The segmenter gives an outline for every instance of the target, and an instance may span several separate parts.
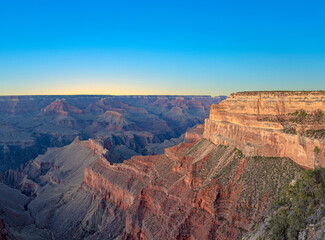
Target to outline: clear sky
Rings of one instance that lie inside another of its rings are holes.
[[[166,0],[135,1],[57,0],[0,0],[0,95],[33,94],[199,94],[218,95],[247,90],[325,90],[325,1],[275,0],[266,1],[260,0],[188,1]]]

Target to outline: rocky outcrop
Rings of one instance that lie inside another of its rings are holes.
[[[310,168],[317,166],[325,166],[325,139],[312,137],[308,136],[308,131],[323,131],[325,128],[325,118],[322,116],[325,111],[325,92],[321,91],[316,91],[312,92],[249,92],[235,93],[218,105],[211,105],[210,118],[205,120],[205,124],[204,137],[216,144],[232,145],[242,150],[244,154],[252,156],[254,155],[287,157],[293,160],[303,167]]]
[[[100,159],[87,167],[83,184],[85,191],[95,192],[97,199],[100,195],[111,212],[124,212],[125,219],[123,231],[120,236],[125,239],[239,239],[242,233],[251,230],[255,223],[259,222],[269,199],[277,193],[278,189],[283,183],[291,181],[301,169],[291,161],[287,159],[260,158],[246,157],[233,147],[217,146],[206,140],[202,140],[195,143],[182,144],[165,150],[164,155],[148,156],[135,156],[121,164],[115,164],[111,165]],[[263,176],[265,181],[259,183],[258,179]],[[99,229],[96,236],[103,235]]]
[[[295,112],[297,110],[304,109],[310,112],[320,109],[324,110],[325,106],[325,91],[258,91],[256,92],[240,92],[231,94],[227,99],[226,103],[221,104],[218,106],[215,105],[211,107],[210,118],[213,119],[214,114],[220,112],[229,112],[243,114],[266,115],[271,115],[278,116],[287,114]]]
[[[15,190],[17,197],[22,202],[29,201],[16,217],[27,215],[32,217],[33,225],[23,224],[19,231],[29,232],[33,226],[38,235],[52,234],[55,239],[218,239],[239,239],[243,233],[251,230],[255,224],[261,221],[264,210],[272,197],[278,194],[279,187],[300,175],[301,168],[291,160],[282,158],[248,157],[232,146],[216,145],[205,139],[192,143],[183,143],[165,150],[164,154],[149,156],[134,156],[120,164],[110,164],[105,157],[110,155],[101,142],[93,140],[81,141],[77,138],[70,145],[60,148],[51,148],[43,155],[29,162],[21,172],[11,171],[4,178],[26,195],[17,194],[18,190]],[[0,195],[2,200],[0,206],[13,206],[11,201],[6,201],[7,194]],[[13,233],[18,234],[14,228]]]
[[[186,131],[184,141],[186,143],[193,143],[198,141],[202,139],[203,136],[204,126],[203,124],[200,124]]]
[[[88,186],[90,186],[92,190],[96,191],[96,193],[104,197],[105,201],[109,201],[113,202],[115,206],[124,210],[128,209],[133,202],[135,197],[130,193],[130,189],[125,186],[121,186],[115,183],[118,181],[124,183],[124,178],[126,173],[121,174],[120,172],[116,171],[112,171],[110,167],[108,167],[109,164],[106,159],[100,158],[96,163],[89,167],[85,168],[84,183]]]
[[[65,101],[65,99],[57,99],[49,105],[40,111],[43,113],[54,115],[61,115],[66,116],[69,114],[79,114],[82,112],[81,110]]]

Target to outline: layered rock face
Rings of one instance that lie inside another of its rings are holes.
[[[70,113],[76,114],[80,114],[82,111],[76,107],[66,102],[65,99],[57,99],[57,100],[53,102],[46,107],[41,110],[42,113],[50,114],[55,115],[61,115],[66,116]]]
[[[302,166],[308,168],[313,168],[316,166],[325,166],[325,142],[324,138],[325,126],[325,92],[321,91],[315,91],[313,92],[245,92],[233,94],[218,105],[211,105],[210,118],[205,120],[205,124],[204,137],[216,144],[222,144],[235,146],[240,149],[247,155],[256,155],[286,157],[290,158]]]
[[[238,239],[242,233],[251,230],[254,224],[260,221],[263,212],[269,200],[277,191],[281,184],[291,181],[301,169],[288,159],[262,159],[245,157],[237,150],[231,147],[217,146],[206,140],[202,140],[196,143],[184,143],[174,147],[166,149],[164,155],[150,156],[135,156],[121,164],[111,165],[104,161],[98,160],[86,168],[83,186],[86,191],[95,191],[96,198],[104,199],[107,211],[120,213],[116,217],[124,216],[123,223],[123,231],[119,236],[123,239]],[[105,233],[98,229],[96,235],[90,239],[99,239]],[[265,179],[262,184],[256,181],[263,175]],[[116,235],[111,227],[112,236]]]
[[[289,182],[297,176],[302,169],[290,159],[245,157],[239,150],[232,147],[217,145],[203,139],[195,143],[183,143],[165,150],[165,154],[152,156],[135,156],[121,164],[111,164],[106,160],[107,152],[99,142],[91,140],[83,141],[76,140],[66,147],[49,149],[47,153],[29,162],[23,170],[19,172],[10,170],[5,177],[7,183],[21,190],[23,194],[6,186],[0,192],[14,192],[0,197],[0,209],[7,224],[8,235],[28,240],[28,234],[33,231],[33,239],[47,239],[52,236],[56,239],[201,239],[238,239],[245,232],[251,230],[256,223],[260,222],[263,212],[272,196],[276,195],[281,185]],[[18,203],[19,211],[13,212],[13,202]],[[21,218],[21,222],[14,221]]]
[[[206,122],[202,139],[203,126],[199,125],[185,133],[185,143],[165,149],[164,154],[151,156],[134,156],[122,163],[114,163],[110,160],[116,152],[114,142],[124,140],[131,146],[134,142],[121,137],[112,136],[112,142],[106,139],[81,141],[77,138],[69,145],[59,148],[51,148],[46,153],[27,163],[25,167],[19,171],[8,170],[3,177],[5,183],[20,190],[9,189],[7,185],[0,189],[1,196],[8,196],[11,191],[9,200],[13,198],[19,199],[19,210],[14,214],[12,203],[5,197],[0,197],[0,211],[4,212],[3,218],[6,225],[6,234],[16,236],[34,231],[34,239],[47,239],[51,236],[56,239],[222,239],[240,239],[243,233],[250,231],[262,220],[272,199],[283,185],[299,177],[302,169],[299,165],[312,168],[317,164],[323,166],[324,142],[322,135],[325,120],[322,114],[324,101],[323,92],[257,92],[234,94],[218,106],[212,106],[209,118]],[[123,110],[111,110],[119,105],[110,103],[112,108],[104,107],[107,102],[103,101],[91,106],[92,109],[105,109],[99,113],[101,119],[109,118],[112,123],[129,124],[129,119]],[[144,136],[140,139],[134,138],[149,149],[157,147]],[[176,106],[169,108],[168,115],[171,120],[181,112]],[[309,110],[306,102],[303,109],[298,104],[301,99],[313,99],[307,103],[312,106]],[[168,106],[164,98],[155,100],[153,105]],[[141,126],[139,115],[133,115],[137,127]],[[21,215],[25,222],[17,224],[13,220]],[[174,99],[180,106],[184,103],[182,99]],[[141,111],[137,108],[129,107],[128,111]],[[126,148],[119,151],[125,154]],[[165,141],[165,147],[170,143]]]
[[[300,168],[288,159],[259,159],[246,157],[233,147],[217,146],[205,139],[195,143],[183,144],[167,149],[163,155],[149,156],[135,156],[121,164],[111,164],[102,156],[104,149],[96,143],[91,141],[81,142],[77,140],[65,148],[51,150],[28,164],[23,177],[9,176],[21,189],[31,188],[29,191],[31,199],[23,214],[31,214],[36,228],[51,232],[58,239],[219,239],[238,239],[242,233],[250,230],[256,222],[260,221],[263,212],[270,198],[277,193],[277,189],[284,183],[291,181],[299,173]],[[262,184],[258,180],[263,176],[265,180]],[[16,231],[17,227],[11,226],[12,231]],[[84,167],[84,174],[80,173]]]
[[[159,148],[157,145],[173,138],[179,138],[189,128],[203,122],[208,115],[211,104],[219,102],[226,97],[194,96],[93,96],[28,96],[0,97],[0,171],[17,168],[27,161],[35,158],[39,154],[44,154],[48,147],[59,147],[69,144],[78,136],[84,140],[91,138],[103,140],[107,149],[115,150],[111,161],[120,162],[134,155],[141,154],[153,154],[162,153],[163,147]],[[154,148],[146,147],[151,144],[156,144]]]
[[[28,162],[25,167],[19,171],[10,170],[5,173],[4,181],[7,185],[0,183],[0,211],[6,225],[10,239],[71,239],[69,238],[54,238],[52,231],[64,232],[73,230],[73,224],[79,224],[74,219],[83,213],[82,208],[87,211],[92,211],[88,208],[91,201],[92,196],[86,192],[82,191],[78,191],[84,178],[85,167],[89,165],[100,158],[105,159],[106,150],[98,143],[92,140],[84,141],[80,142],[78,138],[69,145],[61,148],[50,148],[46,153],[33,160]],[[72,206],[68,204],[72,202],[71,198],[75,198]],[[74,216],[68,211],[74,211],[76,215]],[[15,189],[8,187],[8,185],[17,188]]]
[[[198,141],[202,139],[204,130],[204,125],[202,124],[200,124],[186,131],[184,141],[186,143],[193,143]]]
[[[295,112],[296,110],[305,109],[311,112],[320,109],[324,110],[325,106],[325,91],[264,91],[258,92],[240,92],[231,94],[227,100],[227,104],[223,103],[217,106],[217,105],[212,106],[210,114],[210,118],[213,118],[214,113],[222,111],[236,113],[245,114],[268,115],[272,115],[276,116],[283,115]]]

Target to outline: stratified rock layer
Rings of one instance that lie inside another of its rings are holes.
[[[210,118],[205,120],[205,126],[204,137],[216,144],[232,145],[242,150],[247,155],[256,155],[286,157],[290,158],[302,166],[308,168],[313,168],[316,166],[325,166],[325,142],[324,138],[307,137],[304,133],[305,128],[316,132],[325,130],[325,120],[322,114],[325,112],[325,92],[321,91],[315,91],[313,92],[245,92],[233,94],[218,105],[211,105]],[[311,120],[302,121],[305,115],[316,116]],[[302,117],[298,119],[300,110]],[[317,113],[320,117],[316,118]],[[286,131],[288,128],[291,132]]]
[[[202,139],[204,130],[204,126],[203,124],[199,124],[193,128],[186,131],[184,141],[186,143],[193,143],[198,141]]]
[[[261,216],[270,198],[275,195],[281,185],[292,180],[301,169],[289,159],[258,158],[246,157],[233,147],[218,146],[205,139],[195,143],[182,144],[166,149],[164,155],[148,156],[135,156],[121,164],[111,165],[100,158],[85,169],[84,190],[94,192],[97,199],[101,195],[109,212],[118,212],[117,218],[125,215],[123,231],[119,236],[124,239],[238,239],[242,233],[251,230],[254,224],[260,221]],[[90,239],[100,239],[104,234],[98,229],[97,236]],[[259,181],[263,176],[263,182]]]
[[[214,105],[211,109],[210,116],[211,116],[216,112],[222,111],[235,113],[246,114],[269,115],[282,115],[286,114],[291,113],[297,110],[304,109],[311,112],[320,109],[324,110],[325,106],[325,91],[258,91],[256,92],[240,92],[232,94],[230,96],[227,100],[227,104],[223,103],[218,106]]]
[[[260,221],[263,212],[271,197],[276,195],[281,185],[292,181],[302,169],[291,160],[280,158],[264,158],[246,157],[238,150],[232,147],[217,145],[204,139],[194,143],[183,143],[165,150],[165,154],[152,156],[135,156],[120,164],[110,164],[104,157],[107,153],[100,143],[92,140],[82,141],[76,140],[71,144],[62,148],[49,149],[47,153],[29,162],[20,173],[10,170],[5,177],[7,183],[21,190],[25,195],[4,185],[5,189],[0,189],[0,194],[10,190],[15,194],[16,202],[20,201],[23,206],[14,214],[12,197],[5,193],[0,200],[0,210],[5,213],[5,222],[9,224],[9,234],[16,236],[21,233],[25,235],[32,231],[38,236],[52,235],[57,239],[201,239],[237,239]],[[27,221],[17,224],[15,218]]]
[[[78,136],[84,140],[90,138],[104,140],[104,148],[111,149],[112,155],[111,162],[121,162],[131,156],[138,154],[144,155],[162,153],[159,144],[166,145],[165,141],[178,138],[189,128],[203,122],[208,115],[211,104],[219,102],[226,97],[194,96],[95,96],[89,95],[79,96],[0,96],[0,171],[17,168],[22,164],[37,157],[37,155],[45,153],[48,147],[59,147],[69,144]],[[147,146],[155,143],[154,147]]]
[[[113,146],[107,147],[105,141],[81,141],[77,138],[72,144],[62,148],[51,149],[45,154],[28,163],[21,172],[9,170],[4,177],[8,184],[20,189],[28,197],[29,203],[22,208],[19,214],[27,215],[41,235],[50,233],[57,239],[216,239],[220,240],[241,238],[242,234],[253,229],[261,221],[269,203],[273,196],[277,195],[281,186],[299,177],[301,169],[298,164],[283,156],[291,158],[302,166],[313,168],[316,163],[323,166],[324,158],[324,139],[305,136],[305,131],[314,127],[320,131],[324,126],[324,119],[320,118],[314,123],[313,116],[322,116],[314,112],[325,109],[323,92],[268,92],[256,93],[235,93],[220,105],[211,107],[210,119],[206,120],[204,132],[205,139],[200,139],[200,128],[189,131],[184,140],[189,143],[183,143],[165,150],[164,154],[152,156],[135,156],[120,164],[110,164],[109,160]],[[8,220],[13,219],[10,202],[5,198],[0,198],[0,204],[6,213],[5,223],[9,225],[9,233],[17,234],[17,226]],[[128,124],[128,119],[106,108],[101,114],[100,119],[109,117],[112,123],[116,122]],[[293,123],[292,118],[300,117],[299,113],[291,113],[302,108],[306,110],[307,118]],[[180,113],[176,106],[169,111],[170,119]],[[297,134],[286,133],[286,129],[293,127]],[[304,99],[314,99],[307,103],[297,104]],[[20,227],[26,232],[31,231],[25,225]],[[91,107],[98,110],[101,102]],[[164,99],[157,99],[159,105]],[[23,204],[26,197],[20,197]],[[313,107],[307,109],[308,104]]]

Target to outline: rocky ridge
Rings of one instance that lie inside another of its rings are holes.
[[[315,91],[311,92],[245,92],[233,94],[218,105],[211,105],[210,118],[205,120],[205,124],[204,137],[216,144],[232,145],[242,150],[244,154],[254,156],[254,155],[287,157],[293,160],[305,168],[313,168],[317,166],[325,166],[325,135],[321,134],[325,131],[325,92],[321,91]]]
[[[165,150],[165,154],[152,156],[135,156],[121,164],[110,164],[106,159],[107,152],[100,143],[92,140],[82,141],[76,139],[73,143],[63,148],[49,149],[47,153],[30,162],[20,174],[10,171],[5,177],[10,185],[15,186],[26,194],[30,202],[22,214],[28,214],[34,222],[37,235],[42,236],[46,233],[52,235],[54,239],[209,239],[237,239],[244,233],[250,230],[259,222],[270,198],[275,195],[282,184],[289,182],[299,174],[300,167],[290,160],[281,158],[257,158],[245,156],[236,148],[213,144],[209,140],[202,139],[194,143],[183,143]],[[14,237],[28,231],[27,226],[14,224],[8,227]],[[9,221],[11,214],[5,210],[5,222],[13,223]],[[266,181],[261,183],[257,180],[263,177]]]
[[[105,162],[97,161],[87,168],[85,173],[84,186],[96,192],[96,197],[101,196],[105,201],[107,205],[123,211],[125,215],[124,229],[121,234],[123,239],[237,239],[243,233],[252,229],[255,224],[259,222],[270,198],[276,194],[282,183],[291,181],[299,172],[300,168],[288,159],[259,159],[246,157],[233,147],[217,146],[206,140],[202,140],[196,143],[183,144],[167,149],[163,155],[151,156],[136,156],[120,165],[110,165]],[[259,174],[265,175],[267,181],[260,185],[257,181]],[[107,210],[112,211],[109,206]]]

